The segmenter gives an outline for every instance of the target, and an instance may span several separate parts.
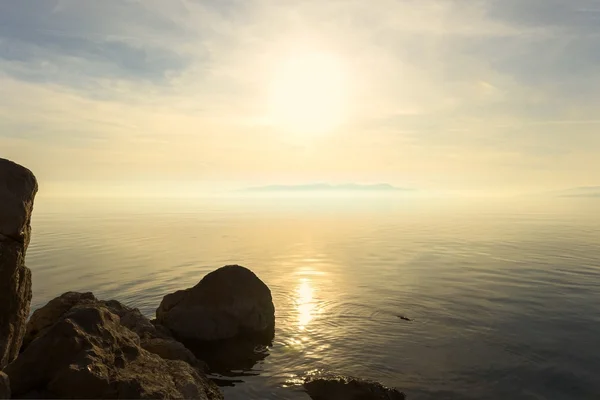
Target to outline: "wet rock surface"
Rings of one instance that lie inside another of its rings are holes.
[[[26,251],[30,241],[31,233],[31,228],[30,224],[35,196],[38,190],[38,185],[35,177],[31,171],[19,165],[4,159],[0,159],[0,370],[17,357],[25,332],[26,321],[29,314],[32,294],[31,289],[31,272],[24,264]]]
[[[328,374],[324,374],[308,377],[304,383],[304,387],[313,400],[402,400],[406,399],[405,394],[395,389],[386,387],[377,382],[347,376]]]

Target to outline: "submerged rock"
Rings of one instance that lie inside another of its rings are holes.
[[[406,399],[405,394],[395,389],[386,387],[377,382],[370,381],[352,377],[336,375],[318,375],[309,377],[304,381],[304,387],[313,400],[402,400]]]
[[[99,300],[90,292],[85,293],[67,292],[51,301],[34,312],[29,320],[23,345],[24,351],[33,340],[42,335],[70,310],[76,306],[89,305],[105,306],[110,312],[119,316],[121,324],[139,336],[140,344],[142,348],[165,359],[174,360],[182,360],[203,371],[207,371],[204,363],[196,358],[193,353],[182,344],[170,336],[167,329],[154,324],[137,309],[126,306],[115,300]]]
[[[24,264],[26,251],[30,241],[31,228],[30,224],[34,200],[38,187],[36,179],[32,172],[21,166],[5,159],[0,159],[0,370],[17,357],[25,331],[26,322],[30,309],[31,295],[31,272]]]
[[[121,318],[105,304],[98,303],[75,305],[50,326],[42,329],[15,361],[4,370],[10,379],[13,396],[27,397],[31,395],[58,398],[190,398],[208,400],[223,399],[219,389],[202,373],[185,362],[177,360],[167,360],[142,348],[139,335],[122,324]]]
[[[4,373],[0,371],[0,399],[10,399],[11,395],[9,379],[8,376]]]
[[[164,297],[156,313],[157,321],[169,329],[177,338],[204,341],[214,341],[238,338],[249,339],[266,344],[270,343],[274,337],[275,317],[275,310],[270,290],[253,272],[246,268],[236,265],[230,265],[218,269],[206,275],[196,286],[170,294]]]

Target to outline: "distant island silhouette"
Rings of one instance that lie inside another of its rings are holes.
[[[587,186],[585,187],[579,187],[567,189],[557,192],[558,197],[600,197],[600,186]]]
[[[353,183],[336,185],[324,183],[317,183],[313,184],[289,185],[270,185],[247,188],[242,191],[249,192],[284,192],[293,191],[300,192],[323,191],[333,191],[337,192],[342,191],[384,192],[408,192],[414,189],[397,187],[386,183],[374,184],[357,184]]]

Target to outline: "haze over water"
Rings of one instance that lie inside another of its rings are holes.
[[[164,294],[195,285],[207,272],[232,262],[251,268],[272,290],[276,311],[276,338],[266,357],[247,371],[238,371],[240,382],[224,389],[227,399],[308,399],[298,385],[300,377],[313,370],[323,369],[375,379],[405,391],[410,399],[599,399],[600,383],[596,376],[600,365],[600,230],[599,199],[476,200],[368,199],[274,199],[101,200],[51,199],[39,197],[33,219],[33,238],[26,260],[33,273],[33,309],[68,290],[93,291],[99,298],[119,300],[151,317]],[[407,316],[414,321],[403,321],[397,316]]]

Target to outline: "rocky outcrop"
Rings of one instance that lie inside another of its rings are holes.
[[[201,341],[216,341],[237,338],[252,339],[261,342],[268,343],[273,339],[275,323],[275,310],[270,290],[252,271],[237,265],[229,265],[221,268],[206,275],[196,286],[170,294],[164,297],[156,313],[158,323],[168,328],[177,338]]]
[[[0,369],[16,358],[22,342],[31,301],[31,273],[24,263],[26,251],[30,241],[31,228],[30,224],[34,200],[38,187],[35,176],[27,169],[8,160],[0,159]]]
[[[43,326],[16,360],[4,370],[10,379],[12,394],[17,397],[84,398],[189,398],[209,400],[223,399],[219,389],[197,369],[180,360],[167,360],[142,348],[139,335],[124,325],[121,317],[110,309],[110,305],[98,302],[73,306],[49,326]],[[37,321],[44,320],[38,312]]]
[[[99,300],[91,293],[68,292],[52,300],[44,306],[34,311],[29,320],[26,327],[26,332],[23,341],[23,350],[36,338],[44,334],[50,328],[67,312],[77,305],[90,304],[96,303]]]
[[[205,364],[196,358],[193,353],[182,344],[171,337],[167,329],[154,324],[137,309],[126,306],[115,300],[99,300],[91,293],[67,292],[51,301],[33,313],[28,323],[25,337],[23,343],[23,350],[27,348],[34,339],[45,334],[55,323],[74,307],[86,305],[94,305],[106,307],[110,312],[119,316],[121,324],[139,336],[141,347],[150,352],[158,355],[162,358],[172,360],[181,360],[203,371],[207,370]]]
[[[0,373],[0,399],[10,399],[11,395],[9,379],[7,375],[5,373],[1,372]]]
[[[388,388],[376,382],[345,376],[323,374],[309,377],[305,380],[304,387],[313,400],[402,400],[406,399],[405,394],[395,389]]]

